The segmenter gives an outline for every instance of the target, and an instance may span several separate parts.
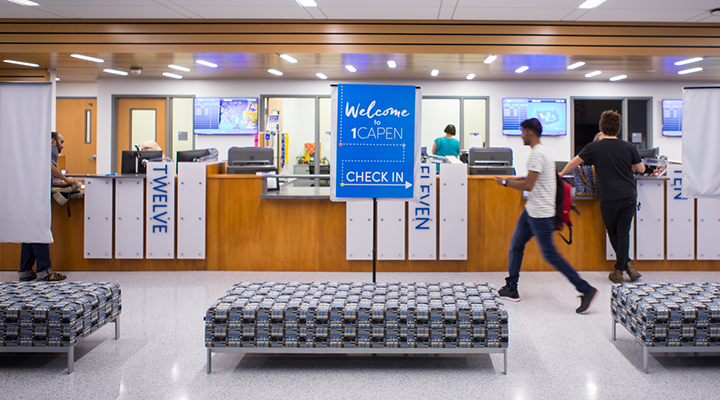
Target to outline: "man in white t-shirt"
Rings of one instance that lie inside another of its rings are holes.
[[[542,252],[544,259],[560,272],[565,275],[581,294],[581,304],[576,310],[577,314],[587,312],[598,291],[579,276],[577,272],[557,251],[554,245],[553,236],[555,229],[555,215],[557,180],[557,172],[554,160],[548,149],[539,142],[543,127],[536,118],[531,118],[521,123],[523,143],[532,149],[527,166],[529,171],[527,177],[495,177],[496,182],[500,185],[521,191],[529,191],[525,208],[518,221],[511,242],[509,257],[509,275],[506,279],[506,285],[499,290],[500,297],[513,301],[519,301],[520,297],[517,288],[524,251],[526,244],[534,235]]]

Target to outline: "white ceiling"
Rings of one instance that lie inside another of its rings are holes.
[[[350,20],[355,19],[384,20],[505,20],[570,21],[643,22],[683,22],[720,23],[720,16],[711,16],[708,11],[720,7],[720,0],[609,0],[594,10],[581,10],[577,7],[585,0],[346,0],[315,0],[319,7],[313,8],[303,8],[293,0],[35,0],[40,7],[27,7],[0,0],[0,18],[34,18],[127,19],[297,19],[301,20],[316,19]]]

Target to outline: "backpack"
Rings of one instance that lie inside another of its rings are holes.
[[[559,172],[557,175],[556,205],[555,222],[557,231],[561,231],[565,225],[568,226],[569,232],[569,239],[566,239],[560,232],[559,235],[567,244],[572,244],[572,223],[570,217],[570,211],[573,210],[579,215],[580,215],[572,201],[572,186],[559,176]]]

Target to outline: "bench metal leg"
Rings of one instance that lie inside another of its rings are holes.
[[[207,348],[207,374],[210,374],[211,372],[212,364],[211,366],[212,360],[212,352],[210,348]]]
[[[504,367],[503,374],[506,375],[507,375],[507,349],[506,347],[503,351],[504,363]]]
[[[68,374],[70,374],[74,372],[74,345],[73,345],[68,348],[67,354],[68,360]]]
[[[614,317],[613,319],[612,330],[612,340],[615,341],[616,339],[616,330],[617,322]]]
[[[649,352],[647,346],[643,346],[643,369],[646,374],[648,373],[648,364]]]
[[[115,338],[117,341],[120,337],[120,327],[119,316],[114,320],[115,328]]]

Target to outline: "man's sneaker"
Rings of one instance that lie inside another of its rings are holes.
[[[591,286],[585,293],[584,291],[580,297],[581,299],[581,304],[576,310],[577,313],[580,314],[587,312],[593,301],[596,296],[599,292],[598,290]]]
[[[32,275],[30,276],[19,278],[19,281],[32,281],[37,279],[37,274],[33,271],[32,270]]]
[[[518,291],[516,290],[511,291],[507,289],[507,287],[503,286],[498,292],[501,298],[511,301],[516,302],[520,301],[520,297]]]

